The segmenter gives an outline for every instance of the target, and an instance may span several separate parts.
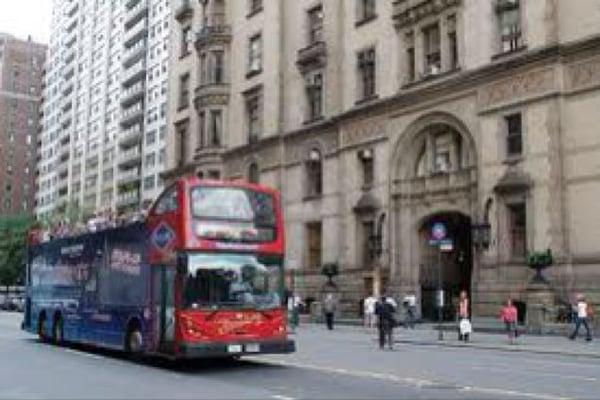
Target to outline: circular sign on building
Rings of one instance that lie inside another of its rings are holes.
[[[440,241],[446,238],[447,233],[446,228],[444,224],[438,222],[433,225],[431,229],[431,238],[437,241]]]

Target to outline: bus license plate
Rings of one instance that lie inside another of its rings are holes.
[[[228,345],[227,347],[227,351],[230,353],[241,353],[242,351],[242,346],[240,345]]]
[[[256,343],[252,343],[254,344],[246,344],[245,347],[245,351],[249,353],[258,353],[260,350],[260,345]]]

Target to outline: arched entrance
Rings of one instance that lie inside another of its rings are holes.
[[[420,261],[419,282],[421,289],[421,296],[422,318],[432,320],[437,320],[436,295],[439,280],[441,277],[441,285],[444,292],[444,320],[453,320],[460,292],[465,289],[470,295],[472,270],[471,221],[469,217],[457,212],[446,212],[433,215],[425,219],[421,225],[418,234],[419,239]],[[430,243],[432,226],[437,223],[441,223],[446,227],[447,237],[452,243],[452,249],[440,252],[439,247]]]

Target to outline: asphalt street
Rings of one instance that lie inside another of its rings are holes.
[[[305,399],[396,399],[400,398],[481,399],[591,399],[600,397],[600,360],[567,356],[461,348],[449,348],[400,343],[393,351],[379,351],[373,335],[347,330],[326,331],[321,326],[303,326],[296,336],[299,351],[292,355],[254,357],[230,362],[208,360],[174,365],[160,360],[129,361],[117,353],[74,347],[60,347],[39,343],[36,338],[19,330],[21,314],[0,313],[0,398],[53,399],[93,399],[114,398],[149,399],[158,398],[181,399],[273,399],[282,400]]]

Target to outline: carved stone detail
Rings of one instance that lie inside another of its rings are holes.
[[[394,9],[393,14],[393,18],[395,21],[395,26],[399,29],[411,26],[417,23],[421,20],[429,16],[438,14],[446,9],[460,5],[461,0],[395,0],[393,4]]]
[[[364,142],[385,135],[387,131],[387,124],[385,119],[378,118],[374,120],[364,120],[354,124],[349,125],[343,130],[342,139],[342,143],[343,147]]]
[[[600,58],[597,57],[580,63],[578,63],[567,67],[566,76],[566,85],[568,90],[576,90],[581,89],[595,85],[600,84]]]
[[[485,87],[479,92],[479,103],[481,108],[486,108],[508,102],[515,102],[524,98],[546,94],[557,89],[557,82],[555,76],[555,72],[553,68],[547,68],[542,70],[534,70],[519,74],[513,77],[496,82]]]

